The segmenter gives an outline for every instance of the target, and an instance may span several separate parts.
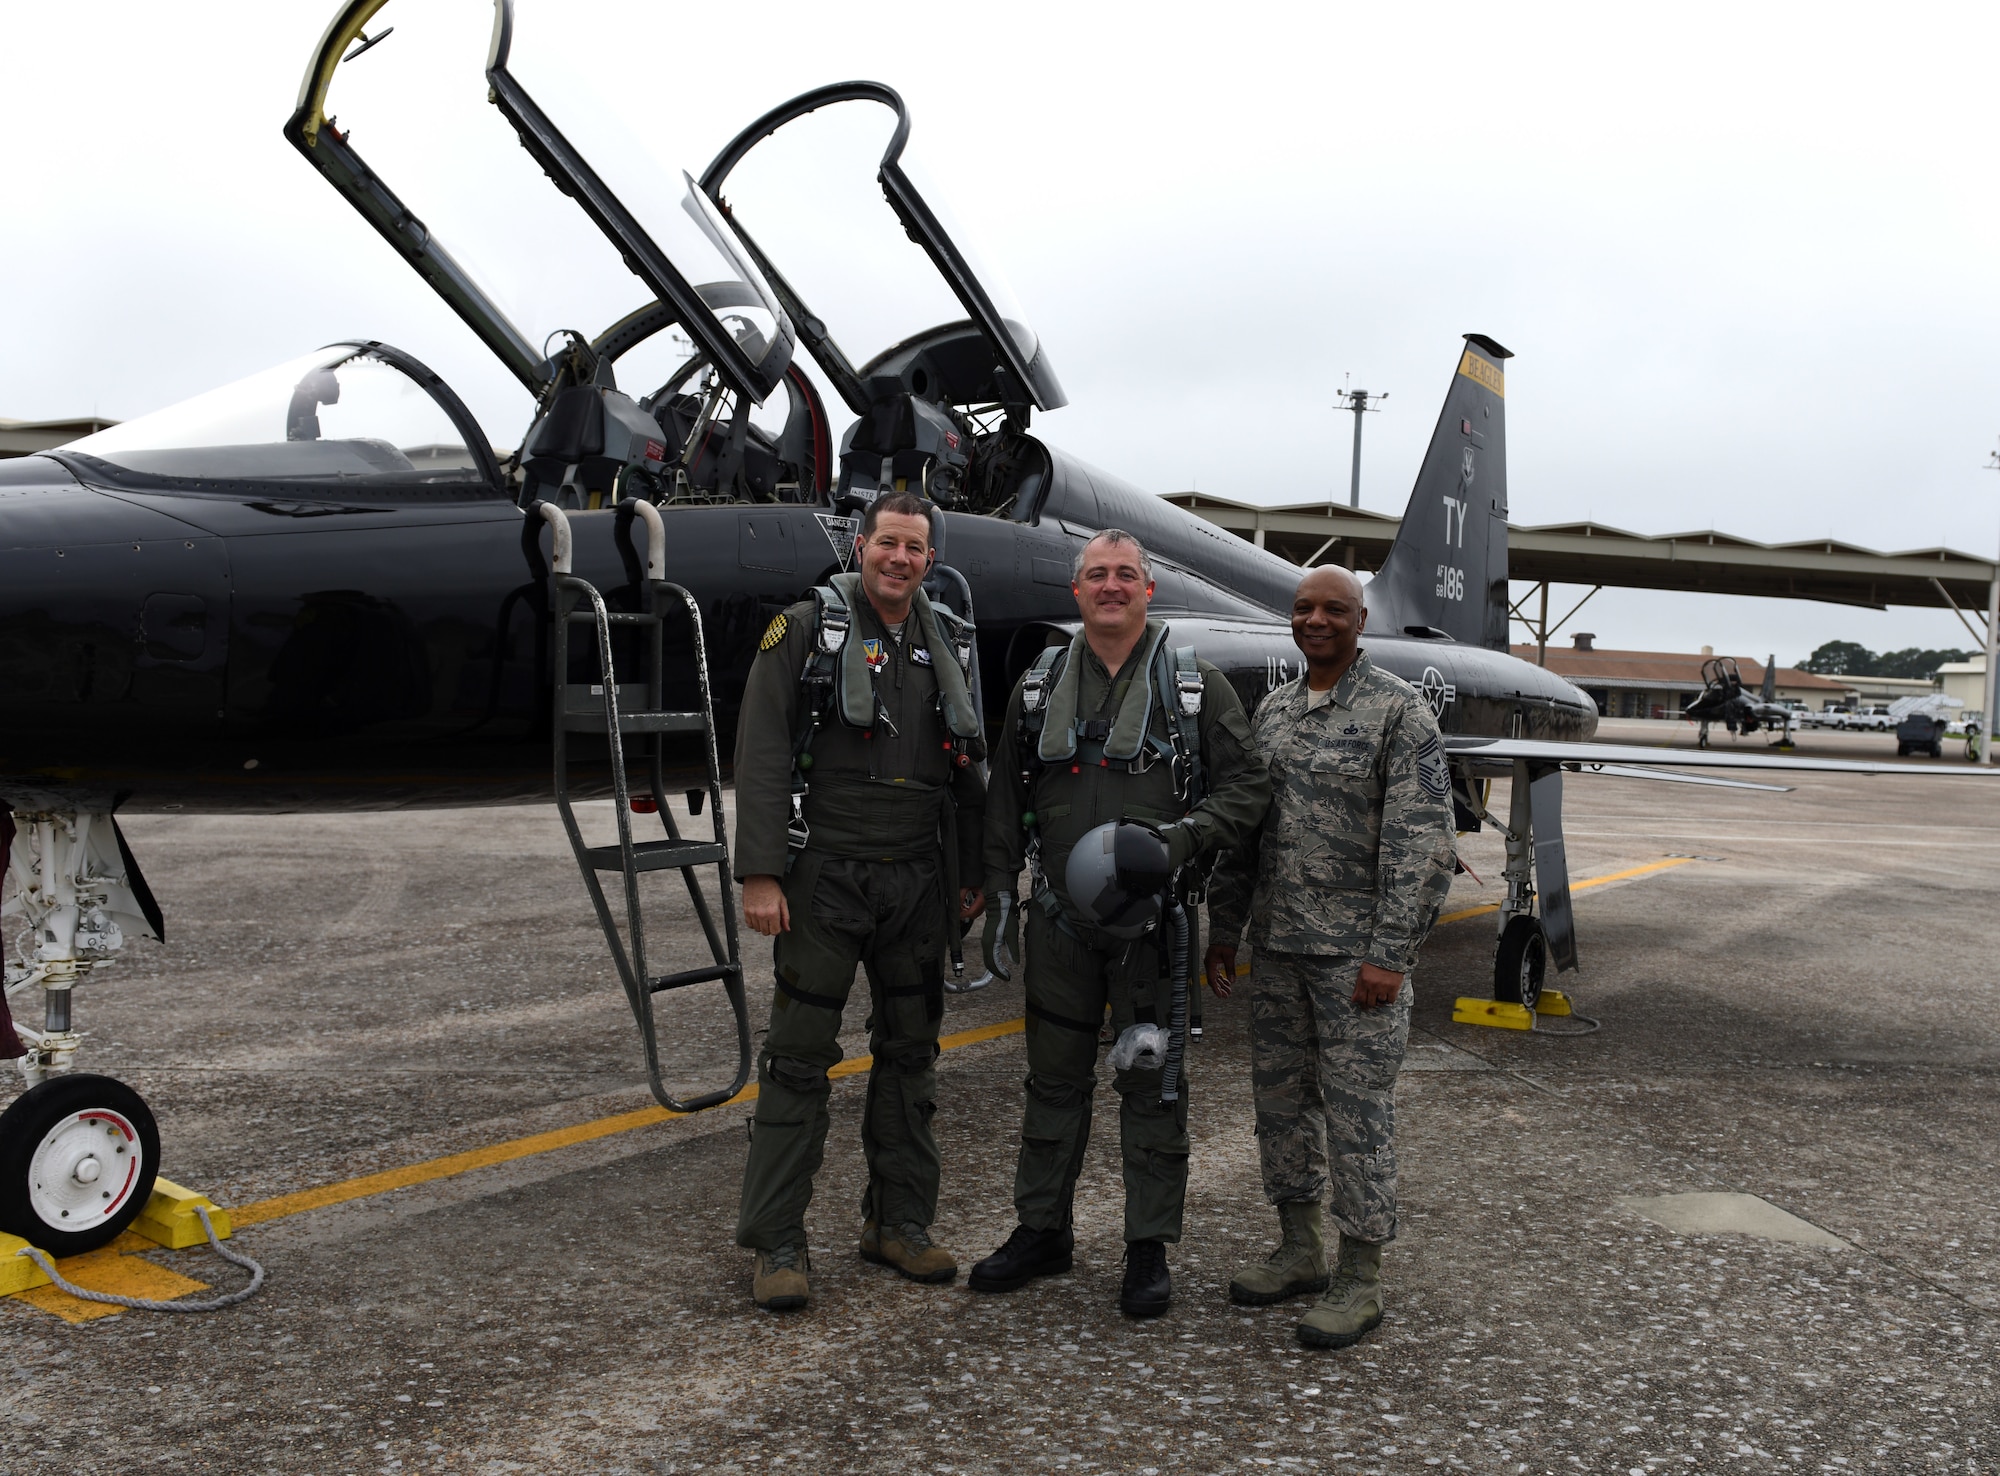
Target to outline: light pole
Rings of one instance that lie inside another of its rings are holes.
[[[1371,405],[1371,399],[1378,402],[1389,397],[1387,392],[1372,395],[1366,389],[1353,389],[1344,387],[1337,397],[1346,404],[1334,407],[1351,410],[1354,416],[1350,497],[1350,507],[1359,509],[1359,486],[1362,440],[1362,416],[1366,413],[1379,413],[1379,405]]]
[[[1352,411],[1354,418],[1350,491],[1350,507],[1358,510],[1361,460],[1363,414],[1368,413],[1379,413],[1380,405],[1370,405],[1370,400],[1382,401],[1388,399],[1388,392],[1372,395],[1364,389],[1344,388],[1338,394],[1344,405],[1337,404],[1335,408],[1345,408]],[[1357,564],[1354,545],[1350,540],[1346,553],[1346,565],[1351,571]],[[1329,512],[1330,519],[1334,510],[1330,499]]]

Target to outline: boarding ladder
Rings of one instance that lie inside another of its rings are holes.
[[[642,612],[609,611],[601,592],[573,572],[570,524],[561,509],[543,501],[534,505],[555,535],[552,564],[554,792],[565,830],[640,1031],[652,1094],[668,1110],[687,1114],[729,1101],[747,1084],[752,1068],[751,1033],[738,940],[709,674],[700,608],[692,593],[664,578],[665,532],[657,507],[635,499],[620,516],[621,537],[629,537],[631,517],[645,521],[648,535]],[[654,995],[707,982],[722,984],[734,1013],[739,1059],[731,1085],[679,1100],[663,1081]],[[660,975],[650,972],[639,883],[642,873],[680,870],[712,957],[711,963]],[[571,789],[570,738],[578,734],[606,735],[618,841],[608,845],[587,845],[577,821]],[[666,741],[674,735],[698,735],[706,763],[707,788],[685,791],[691,815],[699,816],[705,800],[712,820],[712,838],[682,836],[665,794]],[[693,711],[666,710],[663,676],[667,624],[683,611],[687,618],[700,706]],[[663,839],[635,840],[627,744],[637,741],[646,776],[641,805],[648,798],[665,831]],[[614,659],[613,631],[620,626],[644,633],[644,681],[620,681]],[[574,627],[592,628],[599,681],[571,682],[569,634]],[[696,872],[715,865],[721,917],[720,932]],[[602,878],[613,873],[621,882],[626,926],[622,934]]]

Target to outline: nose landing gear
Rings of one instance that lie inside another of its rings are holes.
[[[100,1248],[116,1238],[148,1203],[158,1171],[159,1139],[154,1117],[136,1091],[111,1078],[90,1074],[64,1074],[29,1088],[0,1115],[0,1230],[20,1237],[60,1258]]]
[[[18,1060],[29,1087],[0,1114],[0,1232],[17,1235],[54,1256],[69,1256],[98,1248],[115,1239],[146,1208],[159,1163],[159,1136],[153,1115],[135,1090],[109,1077],[70,1072],[83,1037],[73,1026],[75,988],[108,963],[130,933],[159,938],[159,913],[108,813],[84,811],[21,813],[12,817],[6,872],[15,886],[3,909],[8,919],[24,921],[29,945],[20,965],[5,969],[10,1012],[38,987],[43,997],[42,1029],[15,1020],[13,1028],[26,1052]]]

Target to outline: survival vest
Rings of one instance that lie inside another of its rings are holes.
[[[1017,741],[1024,791],[1031,793],[1035,772],[1052,763],[1085,762],[1142,774],[1163,759],[1173,765],[1171,775],[1177,796],[1185,807],[1192,810],[1207,794],[1199,727],[1204,688],[1194,646],[1167,648],[1168,627],[1160,626],[1144,659],[1145,690],[1143,704],[1124,703],[1115,719],[1078,722],[1076,682],[1063,682],[1074,644],[1046,647],[1024,675]],[[1164,705],[1168,719],[1165,738],[1154,731],[1153,713]]]
[[[853,621],[852,602],[861,597],[858,573],[847,572],[812,590],[814,607],[808,656],[799,676],[803,699],[798,705],[792,748],[791,816],[787,829],[788,849],[796,854],[807,845],[808,829],[804,817],[813,739],[822,724],[830,720],[863,730],[873,729],[882,711],[874,674],[859,643],[847,640]],[[939,717],[955,766],[962,768],[985,759],[982,719],[971,693],[976,627],[945,607],[933,604],[920,589],[912,601],[911,616],[918,629],[906,632],[905,640],[920,639],[929,653],[936,682]]]

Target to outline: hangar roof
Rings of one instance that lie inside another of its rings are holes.
[[[1942,547],[1887,553],[1828,538],[1771,544],[1710,530],[1649,536],[1589,521],[1535,526],[1509,525],[1509,573],[1516,580],[1810,599],[1877,608],[1896,605],[1982,610],[1995,569],[1993,561]],[[1319,503],[1266,507],[1195,492],[1170,493],[1167,500],[1296,562],[1340,558],[1352,546],[1359,568],[1378,567],[1400,527],[1400,517]]]
[[[23,456],[54,448],[117,424],[115,420],[93,416],[58,420],[28,421],[0,417],[0,458]]]

